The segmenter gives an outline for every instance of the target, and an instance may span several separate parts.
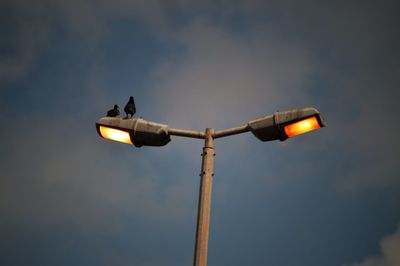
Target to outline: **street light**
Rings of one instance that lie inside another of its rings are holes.
[[[259,140],[264,141],[278,140],[283,141],[289,138],[326,126],[327,125],[317,109],[313,108],[303,108],[281,112],[277,112],[271,115],[258,119],[250,121],[246,124],[238,127],[217,131],[211,128],[207,128],[204,132],[171,128],[167,125],[156,123],[139,118],[129,119],[124,119],[117,117],[104,117],[99,119],[96,123],[96,128],[99,134],[103,138],[135,145],[136,147],[147,146],[164,146],[170,142],[170,136],[177,136],[202,139],[206,139],[203,147],[199,199],[197,223],[194,262],[194,266],[207,266],[208,240],[211,202],[212,180],[214,164],[214,139],[234,135],[251,131]]]
[[[315,108],[303,108],[281,112],[277,112],[269,116],[248,122],[251,131],[257,138],[263,141],[269,141],[278,139],[282,141],[287,139],[325,126],[325,122],[319,113]]]
[[[170,138],[168,132],[168,126],[161,124],[144,120],[140,118],[130,119],[126,119],[111,117],[103,117],[96,122],[96,127],[101,137],[112,140],[135,145],[136,147],[147,146],[163,146],[170,142]]]

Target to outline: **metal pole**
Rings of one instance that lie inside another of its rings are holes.
[[[202,159],[202,164],[200,176],[201,178],[200,183],[200,187],[198,209],[198,214],[196,236],[195,250],[194,261],[194,266],[206,266],[207,264],[208,243],[209,229],[210,216],[211,202],[212,182],[214,163],[214,155],[215,157],[213,137],[214,130],[208,127],[205,132],[205,144],[203,148]]]

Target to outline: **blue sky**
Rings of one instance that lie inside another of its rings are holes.
[[[261,143],[249,133],[217,140],[208,265],[343,266],[400,266],[400,211],[399,143],[400,128],[397,123],[400,76],[400,48],[398,5],[396,1],[197,1],[108,1],[14,0],[0,2],[0,102],[1,106],[0,201],[0,265],[135,265],[146,266],[191,265],[193,258],[202,141],[175,138],[163,148],[138,148],[101,139],[95,129],[95,121],[115,104],[123,106],[131,95],[135,97],[138,116],[178,128],[203,130],[207,127],[218,129],[237,126],[280,110],[313,106],[320,110],[329,123],[326,128],[283,142]]]

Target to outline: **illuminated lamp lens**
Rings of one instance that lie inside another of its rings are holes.
[[[116,141],[125,143],[129,144],[133,144],[130,138],[130,133],[122,130],[107,127],[103,126],[99,126],[101,127],[99,128],[101,136],[106,139],[110,139]]]
[[[292,124],[286,125],[284,129],[287,136],[289,137],[293,137],[314,130],[318,128],[320,128],[320,126],[316,117],[314,116],[294,123]]]

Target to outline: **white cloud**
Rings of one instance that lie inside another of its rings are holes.
[[[381,240],[380,244],[381,252],[380,256],[369,257],[365,259],[359,263],[352,264],[352,266],[396,266],[400,265],[400,229],[391,235],[387,236]]]

